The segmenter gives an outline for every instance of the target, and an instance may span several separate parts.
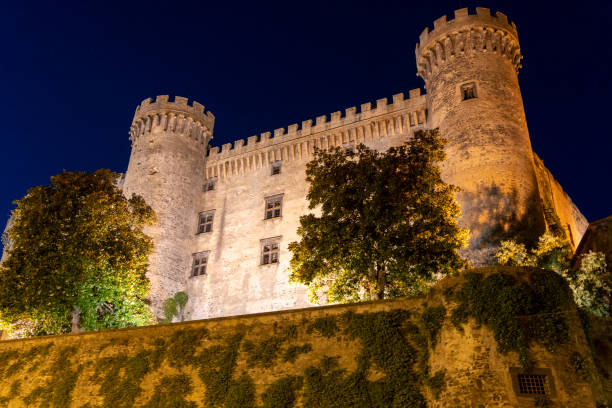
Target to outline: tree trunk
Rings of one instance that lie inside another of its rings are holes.
[[[377,299],[382,299],[386,298],[384,293],[386,288],[386,274],[384,268],[381,267],[377,265],[376,271],[377,273]]]
[[[78,333],[82,332],[82,330],[79,326],[80,321],[80,317],[81,311],[79,307],[74,307],[73,311],[72,312],[72,328],[71,333]]]
[[[378,291],[376,286],[377,282],[377,274],[376,267],[374,266],[370,268],[368,279],[369,283],[369,287],[368,289],[370,296],[372,300],[379,300],[379,291]]]

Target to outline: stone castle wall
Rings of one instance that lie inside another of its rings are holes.
[[[560,227],[566,231],[569,240],[573,248],[576,249],[586,231],[589,224],[588,222],[559,183],[545,166],[542,160],[534,153],[535,165],[540,194],[545,214],[555,214],[559,220],[547,218],[547,223],[561,222]]]
[[[401,393],[422,396],[428,407],[533,407],[533,396],[518,395],[513,386],[519,361],[517,353],[500,354],[492,332],[470,320],[460,332],[451,322],[451,314],[456,305],[445,293],[462,282],[462,277],[446,278],[426,297],[333,306],[118,330],[0,342],[0,407],[96,407],[100,406],[161,407],[189,407],[222,406],[230,408],[330,406],[316,400],[333,394],[336,399],[354,401],[344,406],[386,406],[380,398],[395,398],[398,394],[376,393],[377,386],[397,386]],[[570,340],[551,353],[536,345],[530,348],[536,369],[547,373],[552,407],[578,408],[595,407],[596,401],[607,401],[599,376],[593,367],[597,364],[609,371],[609,354],[600,362],[594,362],[576,311],[569,312]],[[376,328],[375,337],[383,340],[381,356],[367,347],[376,346],[367,331],[352,335],[348,327],[359,318],[366,327]],[[442,307],[446,310],[438,319],[440,331],[432,336],[422,317],[425,309]],[[576,352],[582,355],[591,369],[589,378],[578,376],[569,361]],[[478,271],[486,274],[500,272],[526,277],[523,270],[504,267]],[[604,330],[594,340],[599,347],[609,347],[609,333]],[[446,373],[437,388],[425,379],[440,372]],[[410,356],[410,364],[395,367],[391,362]],[[371,401],[357,404],[361,392]],[[370,361],[365,367],[363,357]]]
[[[374,110],[367,104],[362,105],[359,114],[354,107],[347,109],[342,117],[340,112],[332,113],[329,122],[324,115],[318,118],[314,125],[306,120],[298,130],[296,125],[289,126],[287,131],[278,128],[271,139],[271,133],[263,133],[258,140],[254,135],[245,145],[241,139],[232,145],[224,145],[220,153],[214,147],[206,161],[207,178],[216,178],[215,189],[201,194],[198,211],[214,211],[213,229],[210,233],[196,234],[197,218],[192,219],[192,236],[196,237],[193,252],[210,251],[206,275],[188,278],[186,291],[190,297],[186,314],[191,319],[307,307],[305,286],[288,283],[290,252],[286,249],[289,243],[298,239],[297,230],[300,216],[309,212],[306,197],[308,186],[305,180],[305,166],[313,157],[314,148],[330,148],[363,143],[372,148],[383,150],[406,141],[416,129],[422,129],[425,124],[425,98],[415,89],[406,100],[402,94],[394,95],[392,105],[384,99],[378,101]],[[280,254],[278,263],[261,265],[261,240],[280,236]],[[265,198],[282,194],[282,217],[265,219]],[[280,174],[271,175],[271,164],[281,162]]]
[[[192,225],[197,214],[197,206],[204,177],[204,161],[215,118],[196,102],[189,106],[186,98],[177,97],[170,103],[167,96],[159,96],[154,103],[148,98],[137,108],[130,132],[132,152],[122,189],[127,197],[139,193],[156,212],[158,221],[154,226],[147,228],[145,232],[152,237],[154,244],[153,252],[149,259],[150,266],[147,275],[152,285],[151,302],[154,309],[159,315],[164,301],[185,287],[187,277],[185,269],[191,261],[191,247],[193,243]]]
[[[141,193],[157,212],[160,224],[150,230],[156,243],[149,274],[153,286],[152,301],[159,316],[163,301],[181,289],[190,295],[185,317],[193,319],[306,307],[305,287],[288,283],[289,243],[296,240],[299,217],[307,212],[305,166],[312,158],[314,148],[330,148],[362,143],[379,150],[405,143],[415,130],[440,127],[443,137],[448,138],[447,159],[442,165],[443,179],[461,188],[458,198],[462,211],[461,223],[471,231],[470,247],[464,252],[474,266],[489,264],[499,240],[511,238],[530,243],[546,228],[543,204],[559,212],[564,224],[569,226],[574,241],[579,240],[584,230],[584,219],[566,195],[558,193],[558,183],[543,179],[552,179],[532,152],[517,75],[521,57],[516,28],[501,12],[492,17],[488,9],[478,8],[475,15],[469,15],[467,9],[457,10],[452,21],[443,17],[435,21],[433,30],[426,29],[420,36],[416,51],[418,74],[425,80],[427,95],[412,89],[406,99],[403,94],[394,95],[390,104],[386,99],[321,116],[256,136],[211,148],[203,158],[203,148],[211,135],[215,118],[195,102],[190,106],[184,97],[172,104],[166,96],[144,101],[137,111],[132,129],[133,152],[124,185],[127,194]],[[280,245],[279,263],[261,265],[262,239],[277,238]],[[281,217],[263,219],[267,197],[281,195],[282,199]],[[211,232],[198,233],[198,214],[207,211],[214,215]],[[194,254],[208,254],[205,275],[192,276]],[[191,126],[195,123],[204,134],[204,139],[191,140],[183,125],[183,121]],[[474,98],[464,100],[462,86],[473,86]],[[168,126],[166,118],[176,117],[177,125]],[[281,165],[280,174],[272,174],[272,165]],[[215,189],[202,188],[209,182],[215,182]]]
[[[501,12],[492,17],[488,9],[478,8],[475,15],[469,15],[467,9],[457,10],[452,21],[443,17],[435,21],[433,30],[423,30],[416,49],[417,72],[425,81],[427,95],[422,95],[419,89],[411,90],[407,98],[402,94],[354,107],[267,132],[218,147],[208,147],[213,134],[214,116],[198,103],[177,96],[172,102],[164,95],[144,100],[136,111],[130,131],[132,152],[123,184],[125,195],[141,194],[157,213],[158,223],[146,231],[155,241],[148,274],[152,284],[151,301],[156,314],[161,317],[163,302],[179,291],[185,291],[190,299],[185,312],[188,319],[194,319],[306,307],[305,287],[288,283],[289,243],[295,240],[300,216],[307,212],[305,170],[315,147],[324,149],[362,143],[380,150],[404,143],[416,130],[440,127],[443,137],[448,138],[447,159],[442,165],[444,180],[461,188],[458,198],[463,216],[460,222],[471,230],[470,248],[465,252],[474,266],[488,264],[499,240],[509,238],[529,241],[538,236],[551,221],[550,211],[556,214],[576,246],[586,227],[586,221],[531,148],[517,75],[521,57],[516,28]],[[278,238],[280,245],[279,263],[261,266],[262,239]],[[264,220],[265,197],[282,195],[281,217]],[[193,256],[203,252],[209,253],[206,274],[192,277]],[[198,233],[198,213],[213,210],[213,223],[211,232]],[[474,98],[463,100],[463,85],[474,85]],[[272,175],[271,166],[281,164],[280,174]],[[213,191],[203,188],[208,181],[216,183]]]
[[[443,179],[461,188],[457,196],[463,212],[462,225],[469,228],[471,233],[470,244],[467,255],[474,264],[487,264],[500,240],[511,238],[524,242],[533,242],[544,230],[545,226],[539,201],[532,151],[517,74],[521,58],[516,27],[501,13],[492,16],[488,8],[476,8],[476,15],[469,15],[467,9],[457,10],[452,21],[444,16],[435,21],[433,31],[425,28],[416,47],[418,74],[425,81],[430,127],[439,127],[441,132],[449,141],[446,147],[447,161],[442,165]],[[464,90],[470,88],[471,95],[464,95]]]

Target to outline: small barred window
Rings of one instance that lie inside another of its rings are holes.
[[[471,83],[465,84],[461,86],[461,90],[462,100],[466,100],[473,99],[477,97],[476,91],[476,87],[475,83]]]
[[[214,215],[214,209],[209,211],[201,212],[198,217],[198,234],[211,232],[212,230]]]
[[[279,255],[280,237],[276,237],[272,238],[264,239],[261,242],[262,246],[261,255],[261,265],[271,264],[279,262]]]
[[[547,375],[519,374],[518,375],[518,380],[519,390],[520,394],[539,395],[544,395],[549,394],[548,386],[547,381]]]
[[[193,277],[204,275],[206,274],[206,270],[210,251],[204,251],[197,253],[193,254],[192,274],[190,275]]]
[[[283,194],[273,196],[265,198],[265,219],[275,218],[281,216],[282,202]]]

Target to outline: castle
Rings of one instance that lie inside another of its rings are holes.
[[[415,49],[417,73],[425,82],[426,95],[418,89],[411,90],[407,98],[402,93],[394,95],[390,104],[386,98],[336,112],[265,133],[219,147],[209,147],[216,118],[200,104],[178,96],[172,102],[166,95],[145,99],[136,110],[130,130],[132,152],[123,183],[125,195],[141,194],[157,213],[159,223],[147,231],[155,243],[148,274],[152,284],[151,303],[159,314],[164,301],[180,290],[189,295],[185,318],[194,319],[307,307],[305,287],[288,283],[289,243],[296,240],[299,217],[307,212],[305,166],[313,158],[313,148],[349,147],[361,143],[380,151],[406,142],[416,130],[438,128],[448,141],[442,170],[444,180],[461,188],[457,198],[462,210],[461,224],[471,230],[471,241],[465,254],[475,266],[488,263],[499,240],[511,237],[524,241],[534,240],[547,226],[563,229],[575,248],[587,226],[586,220],[532,150],[517,75],[522,60],[516,26],[501,13],[492,16],[488,8],[478,8],[473,16],[465,9],[456,10],[453,19],[440,18],[422,32]]]

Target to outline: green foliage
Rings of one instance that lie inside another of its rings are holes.
[[[567,274],[570,286],[573,292],[575,301],[578,306],[598,316],[607,317],[611,315],[610,304],[610,300],[612,297],[612,282],[611,275],[608,269],[605,255],[600,252],[591,251],[581,257],[579,269],[575,272],[568,272]]]
[[[166,408],[170,407],[175,408],[197,408],[197,404],[195,402],[186,400],[184,396],[191,394],[193,388],[189,376],[182,374],[176,374],[178,375],[164,376],[159,382],[154,394],[148,402],[142,408]]]
[[[305,345],[297,346],[293,345],[288,347],[285,351],[282,358],[283,362],[287,362],[294,363],[300,354],[306,354],[312,351],[312,346],[309,344],[303,344]]]
[[[224,407],[227,408],[255,408],[255,387],[251,378],[244,372],[237,380],[232,382],[229,388]]]
[[[263,408],[293,408],[296,401],[296,391],[302,388],[303,384],[303,377],[287,376],[276,381],[267,388],[262,394]]]
[[[442,326],[444,319],[446,315],[446,310],[443,305],[438,307],[429,307],[424,310],[420,317],[420,319],[422,326],[429,337],[432,347],[436,346],[438,338],[438,334]]]
[[[569,328],[566,315],[571,297],[569,289],[563,278],[554,272],[546,270],[532,270],[529,282],[518,281],[514,276],[501,273],[494,273],[483,279],[481,274],[471,272],[465,274],[465,282],[455,295],[460,305],[452,312],[451,321],[458,327],[467,321],[467,317],[473,317],[477,323],[486,325],[491,329],[498,344],[498,350],[502,353],[513,351],[517,352],[524,370],[528,371],[531,367],[531,360],[528,354],[528,349],[530,341],[537,341],[550,351],[554,351],[555,347],[566,342],[569,338]]]
[[[313,331],[327,338],[333,337],[339,329],[337,325],[335,316],[326,316],[317,318],[313,323],[309,325],[307,331],[310,335]]]
[[[19,396],[21,387],[21,380],[15,380],[11,385],[9,392],[9,398],[11,399],[16,397]]]
[[[238,332],[227,340],[225,346],[216,345],[204,349],[198,358],[199,362],[199,374],[201,379],[205,385],[206,391],[204,401],[205,407],[210,408],[217,407],[225,403],[232,381],[233,373],[234,373],[241,343],[244,335]]]
[[[290,325],[282,330],[282,334],[278,335],[274,335],[267,338],[256,343],[249,340],[245,341],[243,345],[243,349],[247,354],[247,364],[251,367],[255,367],[270,368],[275,364],[278,357],[281,352],[281,346],[288,341],[297,338],[297,326]],[[283,354],[283,360],[293,362],[300,352],[309,352],[303,348],[290,346]]]
[[[426,383],[431,390],[433,394],[435,399],[439,399],[440,395],[444,390],[446,386],[446,381],[445,377],[446,371],[444,370],[440,370],[426,380]]]
[[[103,401],[102,408],[129,408],[133,406],[136,398],[141,394],[142,390],[140,386],[141,381],[151,368],[148,351],[142,351],[132,357],[124,353],[119,353],[112,357],[107,357],[99,359],[96,364],[94,377],[100,381],[100,392],[103,397]]]
[[[174,298],[169,298],[164,302],[164,306],[165,322],[171,322],[174,317],[178,315],[178,309],[177,311],[178,304]]]
[[[500,246],[495,256],[499,265],[518,266],[533,266],[533,259],[529,254],[524,244],[516,242],[512,240],[508,240],[504,241],[501,241]]]
[[[91,174],[83,172],[66,172],[51,178],[52,185],[33,187],[22,200],[16,201],[17,207],[13,212],[14,223],[10,231],[13,246],[0,271],[0,324],[24,335],[64,333],[70,331],[72,311],[80,311],[80,326],[87,330],[125,327],[150,323],[152,316],[145,302],[150,284],[145,276],[147,258],[152,246],[150,238],[142,233],[142,227],[155,221],[155,216],[150,207],[138,195],[127,200],[116,185],[118,174],[102,169]]]
[[[184,308],[188,300],[188,295],[184,292],[180,291],[176,293],[175,292],[174,298],[181,309]]]
[[[165,317],[162,323],[170,323],[174,317],[181,316],[181,321],[185,320],[184,319],[183,314],[184,308],[188,300],[188,296],[185,292],[179,291],[171,298],[167,299],[164,303],[164,313]]]
[[[161,341],[156,344],[156,349],[154,353],[152,362],[156,367],[160,365],[165,357],[171,366],[178,368],[191,364],[196,358],[197,347],[201,343],[203,339],[209,337],[209,331],[203,327],[198,329],[186,329],[174,331],[167,341]]]
[[[550,408],[554,405],[552,401],[548,396],[544,395],[545,396],[537,396],[534,400],[534,407],[539,408]]]
[[[55,408],[68,408],[72,401],[71,394],[82,369],[80,365],[73,369],[72,366],[71,357],[79,350],[75,347],[64,347],[57,350],[54,360],[49,370],[50,376],[46,384],[37,386],[26,396],[23,399],[27,406],[31,406],[36,402],[41,402],[40,408],[54,407]]]
[[[411,295],[420,293],[439,277],[461,270],[467,264],[459,256],[458,249],[467,244],[467,231],[459,228],[456,219],[461,215],[454,197],[457,188],[442,181],[438,165],[444,158],[444,139],[435,131],[417,131],[413,138],[403,146],[390,148],[387,152],[378,152],[361,145],[353,152],[338,148],[328,151],[316,150],[314,160],[307,164],[306,175],[310,185],[308,195],[310,209],[320,209],[321,216],[310,214],[301,217],[298,231],[301,241],[290,243],[289,248],[293,253],[291,261],[291,279],[309,286],[311,301],[317,301],[323,292],[327,302],[345,302]]]
[[[588,360],[578,352],[574,352],[571,357],[569,361],[570,365],[577,377],[580,381],[588,381],[591,376],[591,367]]]
[[[610,316],[610,299],[612,295],[612,278],[607,266],[604,253],[590,251],[581,257],[578,270],[571,270],[570,263],[572,253],[569,243],[564,236],[546,232],[538,240],[537,246],[528,253],[524,244],[520,244],[513,241],[502,241],[496,256],[498,263],[502,265],[525,266],[536,266],[555,271],[567,280],[573,293],[574,300],[579,307],[599,316],[605,317]]]
[[[272,336],[257,343],[254,343],[250,341],[245,342],[244,350],[248,353],[247,364],[251,367],[259,366],[263,368],[269,368],[274,365],[279,354],[281,345],[285,342],[285,338],[280,336]]]

